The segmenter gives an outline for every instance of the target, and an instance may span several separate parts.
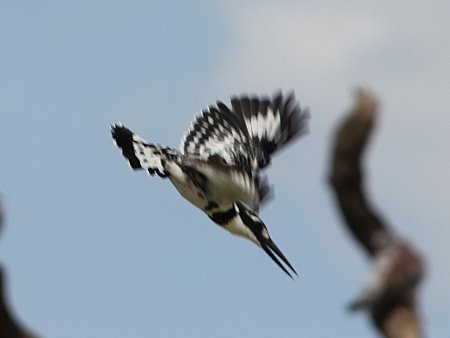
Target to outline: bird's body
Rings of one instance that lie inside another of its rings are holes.
[[[149,143],[122,125],[114,125],[111,130],[113,138],[133,169],[145,169],[150,174],[168,178],[183,197],[202,210],[216,223],[232,233],[249,239],[264,249],[269,255],[286,273],[290,274],[274,255],[280,257],[291,270],[295,272],[291,265],[270,238],[266,227],[257,214],[260,204],[268,194],[269,188],[267,181],[261,178],[259,171],[270,163],[270,155],[291,140],[305,131],[308,114],[300,109],[292,94],[285,99],[280,92],[273,99],[243,96],[231,99],[232,109],[220,102],[204,111],[197,117],[182,141],[181,151]]]

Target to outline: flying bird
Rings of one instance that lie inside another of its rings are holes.
[[[262,248],[279,267],[292,278],[290,271],[297,275],[294,268],[270,237],[267,228],[258,215],[259,207],[268,195],[270,189],[266,178],[260,175],[260,171],[269,165],[273,154],[287,144],[306,132],[309,113],[301,109],[292,92],[285,97],[280,91],[271,98],[267,96],[251,96],[245,95],[232,97],[230,107],[219,101],[205,109],[197,116],[181,141],[180,150],[150,143],[120,124],[111,125],[112,137],[133,169],[144,169],[152,176],[156,175],[170,180],[181,195],[209,216],[211,220],[233,234],[247,238]],[[280,258],[287,267],[281,263]]]

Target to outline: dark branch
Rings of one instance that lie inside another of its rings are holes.
[[[3,271],[3,269],[0,265],[0,337],[5,338],[36,338],[21,327],[13,317],[10,312],[7,305],[5,298],[5,287],[4,283],[5,277]],[[0,204],[0,231],[2,230],[3,212]]]
[[[336,133],[332,162],[332,166],[330,178],[332,184],[343,216],[352,233],[368,252],[372,256],[377,250],[377,243],[373,243],[371,239],[377,234],[388,232],[384,223],[374,211],[369,202],[367,201],[362,179],[363,173],[361,166],[361,156],[370,136],[374,125],[377,108],[377,103],[373,97],[364,92],[359,91],[356,104],[349,116],[342,122]]]
[[[408,243],[393,233],[388,225],[375,211],[368,201],[364,187],[364,175],[361,165],[361,157],[373,129],[377,115],[377,100],[368,91],[358,90],[355,106],[337,129],[335,139],[331,165],[330,180],[340,210],[349,231],[366,251],[372,259],[372,270],[368,286],[362,295],[349,306],[351,310],[363,309],[369,312],[376,327],[387,337],[405,338],[421,337],[420,319],[416,311],[416,289],[424,274],[424,269],[422,259]]]

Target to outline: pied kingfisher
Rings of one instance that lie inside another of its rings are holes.
[[[309,115],[307,111],[301,110],[292,93],[284,97],[280,91],[271,98],[244,95],[231,98],[231,108],[218,100],[216,106],[210,106],[199,114],[182,140],[179,150],[149,143],[120,124],[112,125],[111,130],[112,136],[133,169],[144,169],[152,176],[156,174],[171,181],[182,196],[204,212],[217,224],[232,233],[247,238],[262,248],[280,268],[292,278],[291,274],[279,260],[279,258],[297,275],[295,270],[271,238],[265,225],[258,215],[259,206],[268,195],[269,187],[266,179],[260,176],[260,170],[269,165],[272,154],[306,131]]]

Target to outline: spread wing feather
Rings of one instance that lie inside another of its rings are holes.
[[[266,179],[261,179],[259,171],[269,164],[273,153],[280,149],[292,140],[306,132],[309,113],[301,109],[292,92],[286,97],[279,91],[272,98],[243,95],[231,98],[231,108],[219,101],[216,106],[210,106],[204,110],[196,117],[181,143],[181,151],[186,156],[204,161],[217,163],[245,173],[253,183],[248,186],[254,192],[254,186],[258,187],[258,194],[255,198],[260,202],[269,195],[269,186]]]
[[[307,128],[308,112],[301,109],[299,104],[295,100],[293,92],[285,97],[280,91],[272,98],[243,95],[231,98],[231,109],[221,102],[217,102],[217,106],[210,106],[195,119],[182,142],[181,150],[187,155],[199,158],[206,161],[213,159],[219,159],[226,165],[239,168],[248,171],[258,171],[270,163],[271,155],[295,138],[303,134]]]
[[[180,153],[177,150],[162,146],[149,143],[147,141],[135,134],[127,128],[119,124],[111,127],[112,136],[117,146],[121,149],[124,156],[128,161],[131,167],[136,170],[139,169],[146,169],[151,176],[156,174],[161,177],[167,177],[168,173],[165,168],[167,161],[179,160]]]

